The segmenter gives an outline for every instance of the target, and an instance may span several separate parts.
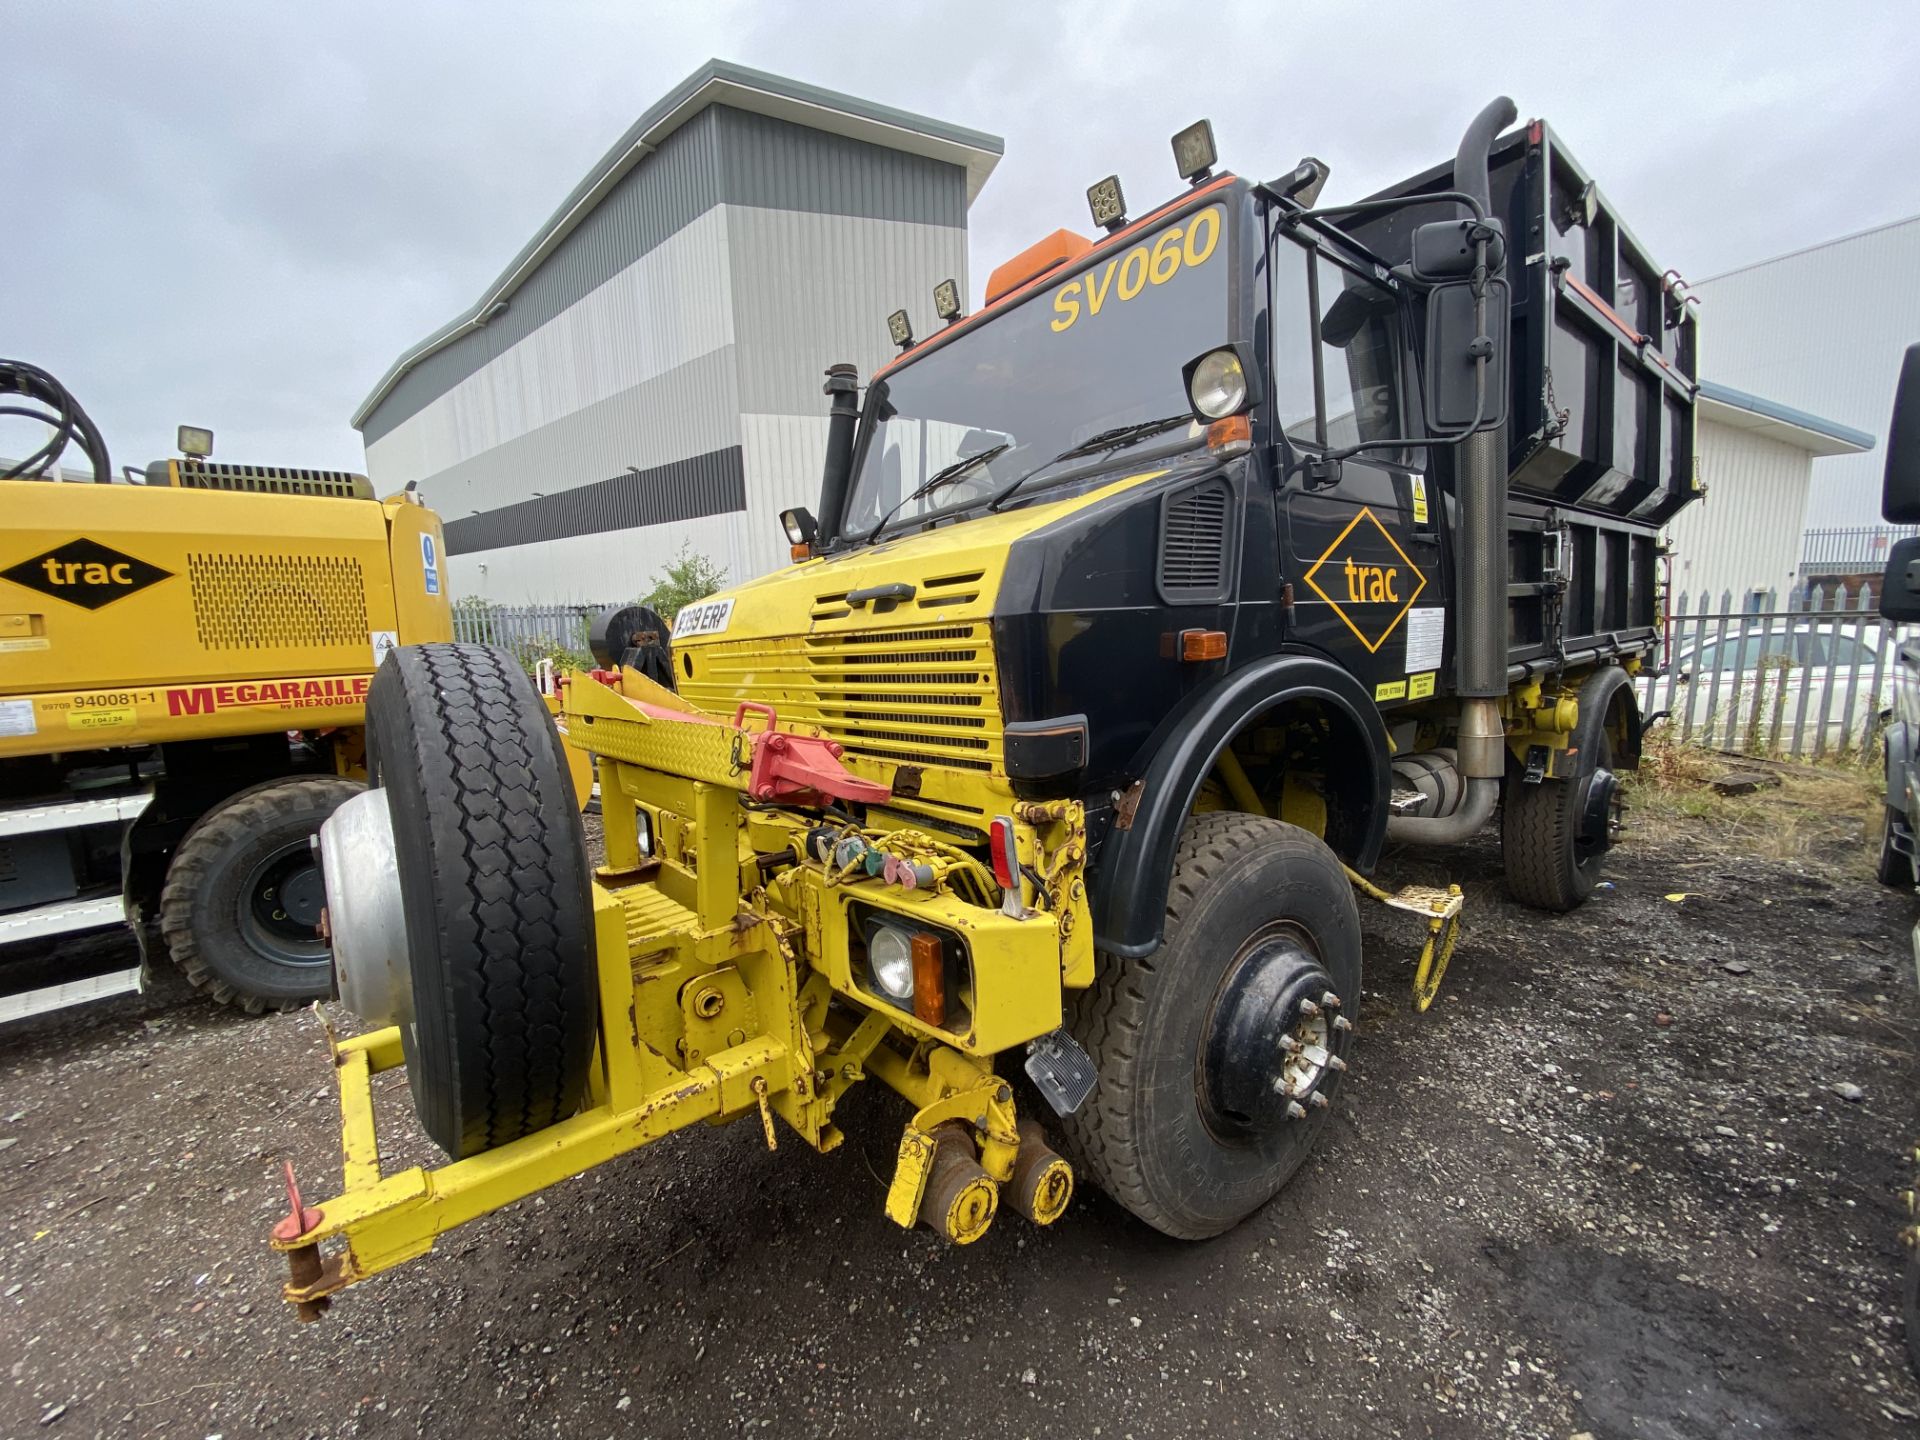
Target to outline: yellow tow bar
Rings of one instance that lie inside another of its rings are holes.
[[[1411,884],[1391,893],[1375,885],[1349,867],[1342,867],[1356,889],[1385,906],[1420,916],[1427,921],[1428,934],[1417,961],[1411,994],[1416,1010],[1424,1013],[1437,995],[1458,938],[1465,897],[1459,884],[1449,884],[1445,889]]]

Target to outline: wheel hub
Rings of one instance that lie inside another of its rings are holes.
[[[1613,843],[1617,826],[1618,788],[1617,778],[1609,768],[1602,766],[1595,770],[1589,780],[1576,834],[1576,840],[1583,854],[1597,854],[1608,850]]]
[[[351,1012],[376,1025],[409,1024],[412,1018],[412,989],[403,900],[397,873],[394,838],[387,791],[373,788],[343,803],[321,827],[318,842],[336,983],[341,1001]]]
[[[1272,1131],[1327,1105],[1329,1077],[1347,1068],[1339,1053],[1349,1029],[1330,976],[1299,937],[1285,934],[1262,943],[1231,971],[1217,996],[1203,1040],[1202,1097],[1209,1123],[1219,1134],[1249,1137]]]

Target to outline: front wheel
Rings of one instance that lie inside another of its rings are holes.
[[[280,780],[233,796],[200,818],[179,844],[171,860],[160,902],[160,927],[173,959],[190,981],[219,1000],[258,1015],[269,1008],[286,1009],[327,997],[331,988],[330,956],[318,929],[325,896],[311,850],[311,838],[339,806],[362,790],[360,784],[333,776]]]
[[[1340,862],[1322,841],[1293,825],[1240,813],[1214,812],[1192,817],[1181,838],[1169,891],[1164,943],[1145,959],[1102,956],[1095,985],[1069,998],[1068,1028],[1097,1065],[1098,1085],[1085,1106],[1061,1123],[1096,1183],[1140,1219],[1175,1238],[1200,1239],[1224,1232],[1274,1197],[1304,1161],[1339,1091],[1361,979],[1361,938],[1356,904]]]

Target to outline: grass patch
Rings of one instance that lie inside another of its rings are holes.
[[[1623,777],[1629,832],[1675,840],[1707,853],[1793,861],[1852,873],[1871,866],[1882,804],[1882,781],[1878,773],[1855,762],[1826,764],[1783,763],[1726,755],[1663,737],[1647,737],[1639,772]],[[1714,779],[1743,768],[1778,775],[1782,784],[1745,796],[1723,796],[1712,789]]]

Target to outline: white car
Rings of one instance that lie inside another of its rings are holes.
[[[1699,635],[1683,619],[1666,674],[1640,682],[1643,713],[1667,713],[1667,722],[1684,737],[1732,750],[1763,749],[1809,755],[1871,744],[1880,717],[1891,704],[1898,646],[1892,629],[1876,618],[1826,620],[1759,617],[1749,623],[1731,622],[1723,635],[1717,621]]]

